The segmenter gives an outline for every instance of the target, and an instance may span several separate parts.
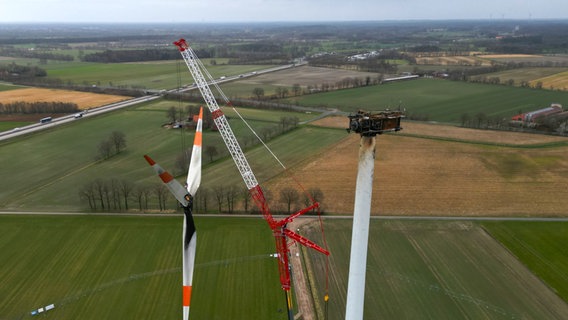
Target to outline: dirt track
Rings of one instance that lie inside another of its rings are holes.
[[[290,262],[292,266],[293,274],[293,282],[294,292],[296,300],[298,312],[297,313],[297,317],[303,320],[314,320],[318,318],[315,315],[315,311],[312,298],[310,292],[307,276],[304,271],[301,260],[304,258],[300,250],[300,245],[295,245],[290,247],[290,256],[291,254]],[[309,222],[311,220],[303,219],[296,219],[288,226],[292,230],[297,230],[302,225]]]

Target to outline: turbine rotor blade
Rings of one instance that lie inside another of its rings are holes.
[[[194,196],[198,189],[201,181],[201,175],[202,141],[202,125],[203,109],[201,106],[200,110],[195,134],[193,147],[191,156],[191,160],[189,166],[188,174],[186,182],[187,184],[187,190],[191,196]]]
[[[163,169],[163,168],[147,155],[144,155],[144,157],[158,175],[162,181],[168,189],[181,204],[184,207],[188,205],[188,199],[186,199],[187,191],[170,173]]]

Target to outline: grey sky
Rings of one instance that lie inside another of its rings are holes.
[[[389,20],[424,19],[561,19],[568,18],[568,0],[466,0],[308,0],[129,0],[0,0],[0,22],[177,22],[253,22],[272,21]]]

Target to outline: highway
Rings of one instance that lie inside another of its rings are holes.
[[[26,126],[20,128],[16,128],[8,131],[0,132],[0,141],[43,130],[74,121],[81,121],[83,118],[90,117],[122,108],[138,104],[143,102],[155,100],[160,98],[160,96],[153,96],[147,96],[126,100],[94,108],[78,113],[55,118],[48,122],[44,123],[36,123]]]
[[[80,121],[84,118],[90,117],[104,113],[131,106],[141,103],[156,100],[162,97],[160,94],[154,94],[122,101],[94,108],[78,113],[55,118],[48,122],[44,123],[36,123],[6,131],[0,132],[0,141],[7,140],[16,137],[32,133],[51,128],[55,126],[75,121]],[[243,74],[231,76],[224,76],[213,81],[218,84],[232,81],[267,73],[274,72],[306,64],[305,61],[297,64],[289,64]],[[184,88],[168,90],[166,93],[184,92],[197,89],[195,86],[190,86]],[[79,113],[81,116],[77,116]]]

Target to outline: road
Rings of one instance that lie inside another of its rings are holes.
[[[86,112],[82,112],[80,117],[76,116],[77,114],[70,115],[54,118],[50,121],[45,123],[37,123],[7,131],[0,132],[0,141],[7,140],[16,137],[36,132],[74,121],[80,121],[84,118],[102,114],[108,112],[135,105],[141,103],[156,100],[160,98],[161,94],[153,94],[114,103],[90,109]],[[267,73],[274,72],[306,64],[305,63],[301,63],[299,64],[289,64],[270,68],[262,70],[239,75],[229,76],[224,76],[213,81],[218,84],[234,81],[245,78]],[[198,88],[194,86],[183,88],[169,90],[161,93],[171,93],[191,91]]]
[[[86,112],[84,111],[80,113],[54,118],[50,121],[45,123],[37,123],[8,131],[0,132],[0,141],[35,132],[43,130],[74,121],[80,121],[84,118],[90,117],[134,105],[144,102],[156,100],[160,98],[160,96],[146,96],[127,100],[110,104],[95,108],[90,109]],[[80,118],[75,115],[81,114]]]

